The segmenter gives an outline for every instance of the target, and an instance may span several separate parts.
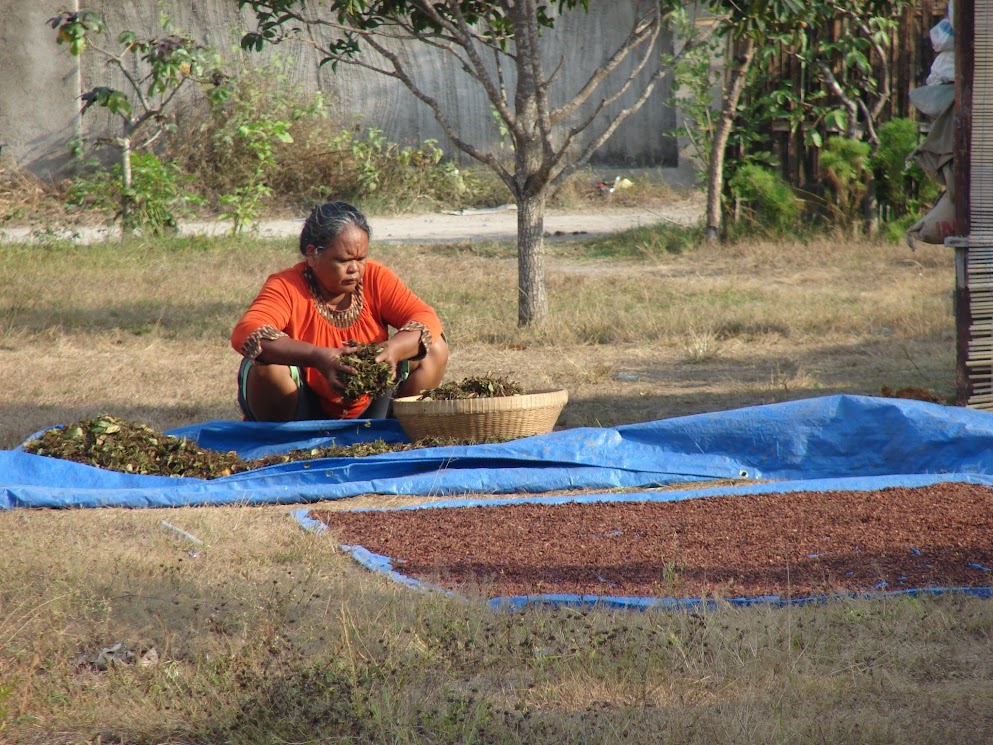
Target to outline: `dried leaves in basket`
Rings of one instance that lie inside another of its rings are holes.
[[[452,400],[478,398],[491,398],[511,396],[524,394],[524,390],[520,385],[505,378],[484,376],[485,377],[468,377],[457,383],[453,382],[447,383],[435,388],[423,390],[418,400]]]
[[[367,344],[349,340],[346,346],[355,347],[356,351],[341,357],[341,362],[356,369],[356,374],[343,374],[342,378],[345,383],[344,400],[351,402],[364,395],[377,398],[393,388],[395,383],[393,367],[387,362],[377,362],[375,358],[383,347],[374,343]]]
[[[23,445],[26,452],[82,463],[102,468],[126,473],[211,479],[282,463],[328,457],[360,457],[427,447],[473,444],[469,441],[450,438],[423,438],[414,443],[387,443],[381,439],[344,446],[330,446],[297,450],[245,461],[232,452],[223,452],[203,449],[193,441],[157,432],[145,425],[106,415],[52,429]]]

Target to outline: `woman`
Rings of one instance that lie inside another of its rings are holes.
[[[440,384],[447,365],[448,351],[437,314],[384,265],[367,258],[371,229],[364,215],[348,203],[331,201],[315,208],[305,222],[298,245],[304,261],[269,277],[259,293],[233,330],[230,343],[244,358],[238,375],[238,399],[245,418],[250,421],[280,421],[345,418],[381,418],[387,415],[389,396],[371,402],[367,395],[349,403],[343,400],[343,374],[356,372],[340,358],[356,350],[349,342],[382,344],[376,361],[386,361],[396,370],[409,360],[409,374],[400,384],[396,395],[413,395]],[[398,330],[391,337],[388,326]]]

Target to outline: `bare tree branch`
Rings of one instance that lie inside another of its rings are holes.
[[[567,167],[555,177],[556,183],[584,165],[592,155],[613,133],[624,120],[639,110],[647,99],[658,81],[670,75],[675,63],[703,41],[695,40],[684,45],[676,55],[672,57],[670,64],[664,69],[660,68],[653,75],[639,99],[630,107],[619,113],[610,126],[590,142],[577,162],[571,167]],[[608,106],[613,104],[627,91],[642,68],[640,65],[627,79],[619,91],[610,97],[601,100],[590,115],[569,130],[556,158],[556,166],[576,136],[588,129],[599,114]]]
[[[360,61],[346,58],[340,61],[377,71],[400,81],[415,96],[429,107],[448,138],[462,151],[491,167],[509,185],[513,183],[512,176],[494,156],[479,149],[462,139],[444,113],[438,101],[424,92],[411,77],[397,54],[384,47],[373,35],[365,39],[368,44],[393,65],[393,71],[369,65]]]
[[[569,116],[590,97],[603,80],[610,76],[627,57],[632,52],[646,41],[651,40],[650,48],[654,45],[661,27],[661,11],[657,3],[653,3],[654,15],[649,15],[647,21],[636,17],[631,29],[623,42],[617,47],[612,55],[599,69],[594,72],[573,98],[563,105],[551,111],[550,115],[552,123],[558,123]]]
[[[842,104],[849,113],[848,129],[847,133],[849,137],[855,137],[857,132],[858,106],[855,101],[846,95],[845,92],[828,65],[819,59],[816,64],[830,90],[838,97]]]
[[[533,0],[524,0],[519,4],[524,12],[521,20],[522,36],[526,39],[528,47],[526,56],[529,60],[534,87],[532,92],[542,150],[542,164],[539,169],[539,177],[547,181],[548,169],[556,156],[551,138],[552,132],[547,95],[547,89],[541,62],[541,52],[536,8]]]
[[[517,117],[510,110],[503,89],[495,83],[473,43],[473,34],[461,12],[457,0],[448,0],[448,5],[457,21],[460,38],[459,42],[468,56],[476,73],[474,76],[483,87],[491,103],[516,137],[520,135]],[[421,2],[421,6],[430,6],[432,14],[436,12],[430,2]]]
[[[599,149],[622,123],[630,116],[639,110],[652,93],[657,82],[670,74],[671,70],[667,69],[658,71],[651,79],[640,96],[632,105],[618,113],[611,121],[610,125],[598,136],[589,141],[581,154],[575,161],[559,170],[553,179],[553,183],[558,183],[578,168],[586,164],[595,151]],[[565,150],[561,150],[556,161],[556,166],[561,159]]]

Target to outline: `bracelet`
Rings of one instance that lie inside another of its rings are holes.
[[[264,325],[253,332],[247,337],[241,348],[241,355],[257,364],[267,364],[257,358],[262,352],[261,341],[266,340],[274,340],[279,338],[288,336],[287,334],[270,325]]]
[[[425,358],[432,343],[432,335],[430,330],[424,323],[417,321],[409,321],[397,331],[399,332],[410,331],[416,331],[420,333],[420,350],[419,354],[410,360],[416,361],[421,360]]]

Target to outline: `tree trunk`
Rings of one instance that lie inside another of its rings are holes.
[[[707,181],[707,239],[712,242],[719,240],[722,218],[721,200],[723,189],[723,172],[725,151],[740,98],[745,86],[748,71],[754,52],[754,41],[747,37],[739,42],[733,42],[735,50],[733,57],[734,66],[725,84],[721,114],[715,127]]]
[[[863,207],[864,220],[865,224],[865,233],[871,237],[875,237],[879,234],[880,228],[879,209],[877,197],[877,182],[875,176],[870,172],[867,177],[867,189]]]
[[[523,327],[542,324],[548,317],[548,302],[544,270],[544,229],[543,225],[546,196],[545,189],[536,194],[519,193],[516,200],[518,211],[518,293],[519,303],[518,326]]]
[[[132,222],[133,202],[132,191],[132,141],[130,136],[126,135],[121,139],[121,185],[122,189],[121,202],[121,223],[123,231],[127,233],[135,232]]]

